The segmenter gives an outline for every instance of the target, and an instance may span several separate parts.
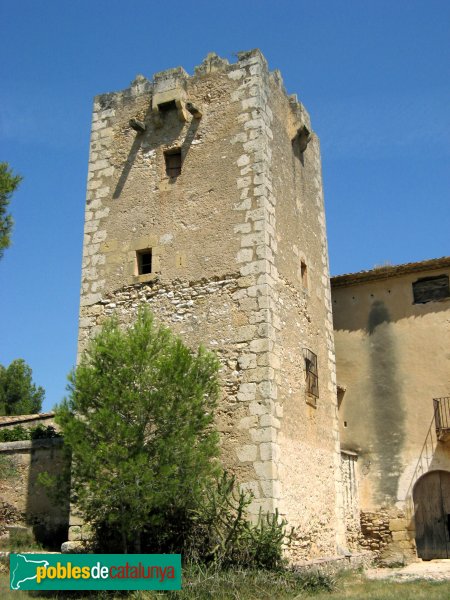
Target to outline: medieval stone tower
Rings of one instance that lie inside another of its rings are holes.
[[[307,112],[295,96],[287,96],[279,72],[270,72],[261,52],[241,52],[235,65],[211,53],[190,77],[181,67],[157,73],[151,82],[140,75],[125,91],[97,96],[94,103],[86,210],[79,340],[79,351],[106,316],[115,312],[124,324],[132,320],[141,301],[148,304],[156,316],[194,348],[201,343],[217,353],[222,364],[223,395],[216,423],[221,433],[223,462],[254,495],[251,511],[278,509],[297,530],[296,557],[335,555],[338,545],[345,545],[341,484],[333,333],[319,143],[312,130]]]

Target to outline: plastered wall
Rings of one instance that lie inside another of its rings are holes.
[[[345,388],[340,409],[341,441],[342,448],[358,453],[358,486],[364,527],[368,536],[374,531],[385,546],[394,542],[406,551],[411,550],[414,522],[408,510],[413,484],[423,470],[415,471],[420,460],[425,470],[450,469],[450,447],[448,443],[437,442],[433,424],[430,432],[433,415],[433,398],[448,396],[450,388],[450,298],[415,305],[412,286],[418,279],[450,273],[450,264],[432,267],[414,265],[401,271],[387,267],[376,277],[376,271],[365,280],[341,282],[339,277],[332,280],[334,319],[338,383]],[[427,441],[426,456],[422,452]]]

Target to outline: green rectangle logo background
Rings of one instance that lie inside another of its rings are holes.
[[[68,555],[54,554],[10,554],[10,589],[15,590],[181,590],[181,554],[72,554]],[[89,578],[73,577],[73,567],[89,567]],[[38,568],[42,580],[38,583]],[[44,568],[47,576],[43,578]],[[107,578],[101,576],[107,574]],[[54,568],[49,571],[50,566]]]

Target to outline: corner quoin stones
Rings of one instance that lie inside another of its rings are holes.
[[[194,348],[201,343],[217,353],[221,361],[222,396],[217,417],[224,463],[254,495],[251,512],[278,510],[298,532],[292,551],[294,560],[335,554],[345,538],[336,393],[335,362],[319,140],[311,131],[309,116],[295,95],[287,96],[278,70],[271,73],[260,50],[239,53],[235,65],[210,53],[191,77],[180,67],[155,74],[152,82],[139,75],[125,91],[96,96],[93,111],[86,208],[79,332],[79,353],[107,316],[115,313],[125,325],[134,319],[139,303],[147,303],[159,321],[166,324]],[[319,394],[316,404],[307,401],[304,349],[317,354]],[[169,153],[181,155],[181,173],[173,178],[166,173],[166,158]],[[151,272],[139,272],[139,254],[151,252]],[[79,528],[73,528],[70,539],[80,539]]]

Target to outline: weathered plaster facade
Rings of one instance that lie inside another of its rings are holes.
[[[357,453],[356,470],[362,516],[362,544],[381,554],[410,555],[414,550],[414,523],[412,505],[412,494],[415,482],[427,472],[437,470],[450,471],[450,443],[436,439],[433,399],[448,396],[450,389],[450,296],[424,302],[415,302],[413,288],[415,282],[434,281],[450,276],[450,258],[443,258],[331,278],[332,288],[338,383],[346,390],[341,390],[340,417],[342,449]]]
[[[216,421],[221,435],[223,461],[254,495],[251,511],[278,509],[298,531],[294,558],[334,555],[345,543],[331,302],[319,143],[312,131],[308,114],[295,96],[287,96],[279,72],[270,72],[260,51],[241,52],[235,65],[209,54],[191,77],[180,67],[156,74],[151,82],[140,75],[126,91],[97,96],[94,103],[87,194],[80,317],[79,352],[107,316],[115,312],[124,324],[133,320],[140,301],[149,304],[158,319],[167,324],[194,348],[202,343],[219,354],[222,364],[223,396]],[[306,393],[305,348],[318,356],[319,396],[316,401]],[[173,178],[166,174],[165,153],[181,151],[181,173]],[[151,252],[151,272],[139,273],[139,251]]]

